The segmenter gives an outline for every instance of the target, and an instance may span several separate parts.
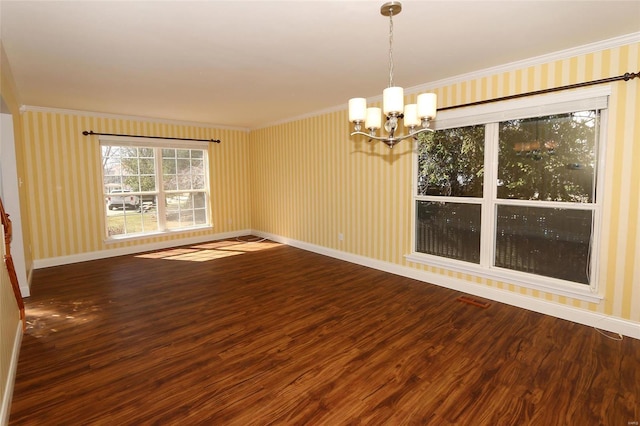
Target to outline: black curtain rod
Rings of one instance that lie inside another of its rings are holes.
[[[151,136],[132,135],[122,134],[100,133],[94,132],[91,130],[89,131],[83,131],[82,134],[86,136],[91,135],[115,136],[132,137],[145,138],[160,139],[181,140],[196,141],[207,142],[220,143],[220,140],[212,139],[204,139],[182,138],[171,137]]]
[[[595,85],[618,81],[622,80],[627,81],[636,78],[640,78],[640,71],[636,73],[626,73],[619,76],[579,83],[552,88],[523,93],[485,100],[458,105],[441,108],[438,108],[438,111],[443,111],[447,110],[479,105],[501,101],[509,100],[524,97],[537,95],[585,87]]]

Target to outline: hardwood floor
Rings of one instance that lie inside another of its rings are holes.
[[[140,425],[144,424],[211,425],[293,424],[324,425],[386,424],[471,425],[628,425],[640,421],[640,341],[628,338],[614,342],[594,329],[493,302],[486,309],[456,300],[461,293],[270,242],[242,244],[231,240],[136,256],[129,256],[35,270],[31,297],[26,304],[28,327],[22,343],[10,419],[10,425]]]

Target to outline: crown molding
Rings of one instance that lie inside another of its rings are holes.
[[[299,115],[294,117],[280,120],[262,125],[250,129],[251,131],[263,129],[279,125],[314,117],[336,112],[345,111],[345,105],[339,105],[324,109],[304,114]],[[380,101],[382,98],[380,95]]]
[[[220,130],[234,130],[238,131],[249,132],[249,128],[238,127],[209,123],[195,122],[148,117],[107,113],[56,108],[25,105],[20,106],[20,113],[28,112],[38,112],[62,114],[76,115],[81,116],[114,119],[127,120],[174,125],[191,126],[209,128]]]
[[[490,76],[518,70],[579,56],[640,42],[640,32],[637,32],[621,36],[559,51],[505,64],[455,76],[419,85],[405,89],[405,94],[412,94],[434,89],[453,85],[468,81]],[[380,100],[383,96],[379,96]]]
[[[587,54],[640,42],[640,32],[633,33],[596,42],[538,56],[497,66],[471,72],[410,87],[404,90],[405,95],[410,94],[415,94],[457,84],[468,81],[503,73],[531,67]],[[293,117],[251,129],[255,130],[300,120],[346,109],[346,99],[345,104]],[[382,102],[382,94],[367,98],[367,102]]]

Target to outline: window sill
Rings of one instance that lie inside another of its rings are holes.
[[[404,256],[408,261],[433,267],[444,268],[451,271],[467,274],[482,278],[505,283],[562,296],[568,297],[593,303],[599,303],[603,300],[603,296],[597,293],[595,288],[588,285],[577,284],[562,280],[550,278],[494,267],[484,267],[477,265],[452,259],[447,259],[415,252]]]
[[[124,242],[139,241],[157,237],[172,236],[183,234],[196,231],[213,231],[213,225],[203,225],[201,226],[196,226],[188,228],[183,228],[179,230],[172,230],[152,232],[141,234],[135,234],[109,237],[104,239],[104,243],[108,245]]]

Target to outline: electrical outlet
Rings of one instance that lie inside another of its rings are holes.
[[[343,241],[344,240],[344,236],[343,233],[338,233],[338,239],[339,241]]]

